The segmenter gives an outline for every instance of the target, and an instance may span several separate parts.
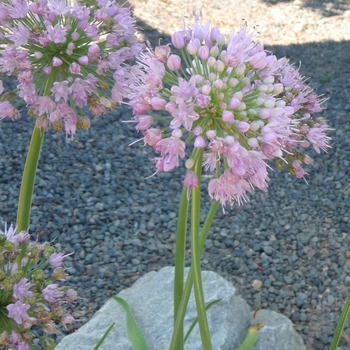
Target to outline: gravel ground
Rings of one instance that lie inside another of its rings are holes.
[[[215,2],[189,2],[180,6],[178,1],[134,0],[132,4],[143,36],[156,43],[161,36],[166,43],[171,29],[181,24],[181,15],[190,13],[193,8],[203,9],[203,15],[212,14],[213,22],[223,28],[237,28],[242,18],[260,25],[259,29],[268,49],[278,56],[286,56],[296,63],[302,62],[300,70],[303,75],[311,77],[309,83],[318,93],[328,97],[323,115],[332,127],[332,147],[327,154],[314,156],[315,164],[308,169],[307,183],[277,171],[272,172],[268,194],[256,192],[244,208],[235,208],[225,214],[220,212],[214,223],[203,258],[203,268],[217,271],[234,284],[253,309],[260,306],[280,312],[291,318],[310,350],[328,349],[346,297],[350,290],[350,186],[349,179],[350,145],[345,136],[350,133],[350,66],[348,54],[350,50],[350,4],[345,1],[235,1]],[[78,291],[81,297],[75,309],[78,321],[73,327],[78,327],[88,320],[111,296],[128,287],[145,273],[173,263],[175,230],[181,180],[183,173],[181,169],[144,180],[154,171],[148,158],[153,155],[152,150],[138,146],[127,146],[139,137],[130,124],[121,123],[131,118],[129,107],[123,106],[115,112],[93,120],[90,131],[79,132],[73,141],[51,131],[45,136],[33,202],[31,232],[41,240],[55,240],[56,249],[75,253],[66,259],[68,276],[66,282]],[[5,120],[0,123],[0,222],[14,221],[22,170],[33,124],[31,117],[24,116],[16,122]],[[343,350],[350,347],[350,328],[347,324],[341,344]],[[264,284],[260,289],[253,288],[254,279]],[[207,195],[202,193],[206,209],[210,204]]]

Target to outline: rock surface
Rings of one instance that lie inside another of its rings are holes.
[[[269,349],[288,350],[307,350],[300,335],[297,334],[291,321],[283,315],[273,311],[267,310],[259,310],[253,323],[263,323],[264,326],[258,331],[258,337],[253,350],[265,350]]]
[[[131,288],[121,291],[118,295],[127,301],[138,323],[144,334],[149,350],[163,350],[169,348],[171,336],[173,315],[173,290],[174,268],[166,267],[157,272],[153,271],[140,278]],[[231,350],[235,348],[242,342],[251,323],[250,309],[247,303],[240,297],[236,295],[236,288],[215,272],[203,271],[203,278],[204,293],[207,302],[221,298],[222,300],[210,308],[208,312],[208,320],[211,331],[214,350]],[[57,350],[89,350],[93,348],[108,327],[113,322],[117,322],[100,348],[102,350],[133,350],[127,335],[125,313],[119,304],[112,297],[94,316],[94,317],[76,332],[64,338],[57,346]],[[266,326],[260,329],[257,343],[254,350],[286,350],[305,349],[301,338],[294,330],[291,322],[285,316],[272,312],[264,310],[258,312],[257,322],[263,322]],[[202,348],[197,325],[187,340],[185,349],[194,350]],[[194,297],[192,292],[185,321],[185,330],[189,327],[196,315]]]

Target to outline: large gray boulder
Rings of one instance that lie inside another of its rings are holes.
[[[157,272],[152,271],[141,278],[130,288],[121,291],[118,295],[127,301],[145,337],[149,350],[165,350],[169,348],[173,325],[173,292],[174,268],[166,267]],[[208,321],[214,350],[234,350],[243,340],[252,320],[249,306],[243,299],[236,295],[236,289],[230,283],[214,272],[204,271],[202,275],[204,294],[207,302],[221,298],[222,300],[210,308],[207,313]],[[105,331],[112,322],[117,322],[99,349],[104,350],[133,350],[126,331],[126,319],[124,310],[112,297],[92,318],[76,332],[67,336],[57,345],[56,350],[92,350]],[[299,336],[295,332],[291,322],[284,316],[274,313],[272,319],[265,310],[262,314],[264,317],[263,321],[266,326],[260,329],[257,343],[253,350],[301,350],[305,349]],[[202,350],[198,326],[196,326],[185,344],[185,350]],[[195,301],[192,293],[189,303],[185,320],[185,330],[187,330],[196,316]],[[302,347],[295,347],[295,344],[300,344],[295,339],[300,340]],[[276,344],[272,347],[265,347],[265,344]],[[282,347],[281,342],[289,342]]]

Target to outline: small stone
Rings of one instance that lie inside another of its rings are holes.
[[[284,276],[283,278],[286,284],[291,284],[293,281],[293,279],[288,276]]]
[[[262,285],[263,287],[263,282],[259,280],[255,279],[254,281],[253,279],[252,287],[257,290],[261,289]]]

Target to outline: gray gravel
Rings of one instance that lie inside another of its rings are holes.
[[[285,55],[298,64],[302,62],[301,73],[312,78],[309,82],[317,92],[329,98],[323,115],[332,127],[333,148],[326,154],[314,155],[315,164],[308,169],[308,184],[276,170],[271,173],[269,193],[256,192],[248,205],[217,216],[203,256],[203,268],[219,272],[236,286],[253,309],[260,306],[280,312],[292,319],[309,349],[321,350],[328,349],[346,297],[350,290],[350,184],[349,180],[350,144],[346,135],[350,135],[350,42],[324,42],[299,45],[266,47],[279,56]],[[92,120],[91,130],[79,132],[73,141],[51,131],[46,134],[40,162],[33,202],[31,232],[41,241],[52,240],[59,251],[74,252],[66,261],[68,275],[66,283],[78,291],[81,298],[75,309],[78,327],[88,320],[111,296],[128,287],[145,273],[173,263],[177,209],[183,169],[144,179],[154,172],[148,158],[153,156],[152,150],[139,145],[127,146],[139,137],[132,125],[121,122],[132,118],[128,106],[122,106],[116,112]],[[34,120],[24,114],[16,123],[5,119],[0,124],[0,222],[15,220],[17,199],[23,166]],[[350,343],[348,323],[341,342],[342,349],[348,349]],[[252,287],[253,280],[263,281],[263,287],[257,290]],[[207,194],[203,192],[205,208],[209,206]],[[148,32],[155,37],[159,34]]]

